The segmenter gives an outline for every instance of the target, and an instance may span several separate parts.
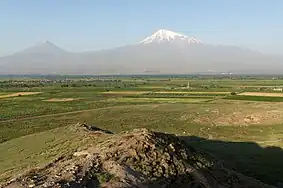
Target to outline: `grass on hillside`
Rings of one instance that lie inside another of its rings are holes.
[[[283,173],[281,160],[271,160],[259,151],[246,149],[239,144],[238,148],[229,146],[226,142],[236,141],[257,142],[264,146],[266,140],[274,141],[283,136],[283,130],[281,125],[275,126],[259,125],[239,127],[240,126],[214,126],[191,124],[180,119],[184,110],[194,110],[196,106],[189,107],[177,103],[172,109],[172,105],[155,105],[148,105],[112,107],[71,115],[43,118],[18,122],[14,122],[10,125],[16,130],[25,131],[29,130],[29,135],[13,139],[0,144],[0,180],[11,176],[12,174],[21,172],[29,168],[45,164],[49,161],[57,157],[61,154],[73,151],[80,146],[86,144],[90,144],[94,141],[82,136],[78,136],[77,133],[69,129],[67,125],[75,124],[78,122],[85,122],[116,133],[121,131],[130,130],[137,128],[146,128],[163,132],[173,133],[183,137],[196,136],[212,140],[222,140],[223,142],[215,145],[213,141],[192,143],[198,148],[206,150],[231,163],[236,170],[250,176],[257,177],[261,177],[264,173],[267,176],[262,179],[268,181],[273,181],[272,177],[277,177],[277,180],[281,180],[278,174]],[[47,130],[60,124],[65,127],[55,129],[44,132],[39,131]],[[268,144],[283,146],[283,141]],[[32,134],[35,130],[36,134]],[[268,156],[272,156],[271,152]],[[38,127],[33,126],[38,125]]]
[[[105,138],[102,134],[100,137],[90,137],[76,131],[73,126],[69,126],[51,130],[44,132],[29,135],[11,140],[0,144],[0,182],[1,182],[10,178],[16,174],[18,175],[29,169],[45,165],[59,157],[64,154],[64,155],[71,154],[79,148],[86,148],[93,143],[101,141]]]
[[[11,121],[0,121],[0,143],[14,138],[63,126],[78,122],[97,123],[104,126],[113,131],[120,131],[124,129],[123,123],[119,124],[120,122],[119,115],[128,121],[124,124],[132,124],[131,128],[147,126],[146,122],[148,121],[148,129],[156,128],[153,126],[157,121],[161,131],[168,125],[175,126],[174,130],[181,129],[188,124],[216,125],[239,126],[242,130],[242,125],[246,124],[244,119],[249,118],[250,124],[269,124],[280,123],[281,119],[280,110],[283,105],[274,103],[258,103],[247,101],[247,102],[223,100],[208,101],[212,99],[202,98],[123,98],[119,98],[111,98],[98,102],[91,102],[87,105],[78,101],[74,101],[61,103],[55,103],[47,102],[51,107],[56,106],[63,110],[70,105],[71,108],[66,110],[73,110],[81,106],[88,111],[76,112],[72,112],[72,114],[54,114],[54,109],[50,109],[50,115],[20,120],[15,119]],[[4,111],[8,114],[13,112],[11,107],[11,111]],[[30,106],[28,112],[32,112],[32,107]],[[220,126],[219,132],[225,130]],[[243,133],[241,131],[238,136],[241,137]],[[25,111],[25,107],[19,110]],[[230,129],[227,133],[227,136],[231,130]],[[271,112],[276,114],[272,116]],[[126,109],[127,113],[123,114]]]

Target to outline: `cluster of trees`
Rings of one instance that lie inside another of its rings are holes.
[[[40,87],[44,87],[44,84],[40,83],[31,83],[25,82],[27,83],[0,83],[0,88],[4,89],[13,88],[29,88]]]
[[[92,83],[76,82],[78,83],[65,84],[61,84],[61,87],[103,87],[120,88],[130,88],[137,87],[141,84],[132,83],[113,83],[109,82],[105,83]],[[144,83],[140,83],[142,84]]]

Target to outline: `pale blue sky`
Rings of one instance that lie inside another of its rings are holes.
[[[146,36],[161,28],[168,29],[188,35],[196,37],[209,44],[225,44],[241,46],[268,53],[279,53],[283,54],[283,0],[171,0],[55,0],[0,0],[0,55],[4,55],[15,52],[44,40],[48,40],[61,47],[67,50],[76,51],[111,48],[123,45],[137,43]]]

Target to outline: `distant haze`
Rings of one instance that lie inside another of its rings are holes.
[[[283,67],[283,58],[279,56],[268,55],[234,46],[217,45],[219,46],[207,44],[200,39],[183,35],[169,30],[161,29],[142,40],[139,44],[133,45],[127,45],[116,48],[105,50],[74,53],[69,52],[47,41],[42,42],[24,50],[14,54],[0,58],[0,74],[141,74],[145,73],[172,74],[181,74],[200,72],[218,72],[247,73],[262,73],[275,74],[282,73]]]

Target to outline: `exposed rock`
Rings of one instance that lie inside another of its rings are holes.
[[[97,131],[108,134],[113,134],[113,133],[107,130],[102,130],[104,129],[99,128],[96,126],[92,125],[82,124],[78,123],[79,126],[83,127],[89,131]]]

